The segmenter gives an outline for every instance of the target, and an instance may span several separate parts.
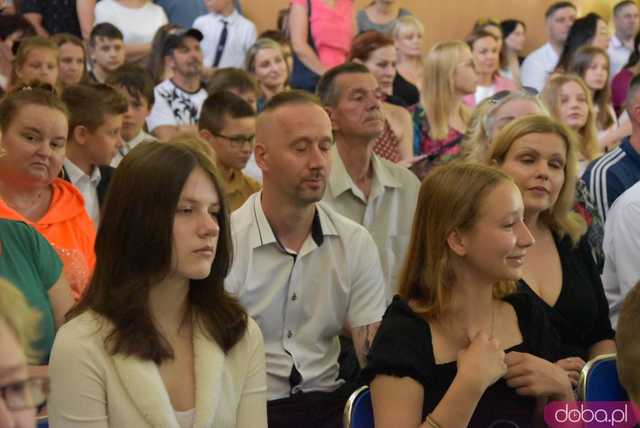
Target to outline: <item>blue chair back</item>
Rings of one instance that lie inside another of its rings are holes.
[[[578,387],[578,399],[582,401],[628,401],[629,399],[625,390],[622,386],[619,381],[616,365],[616,354],[605,354],[597,357],[588,362],[582,370]]]
[[[370,391],[368,386],[363,386],[352,393],[346,404],[344,412],[343,428],[374,428],[374,421],[372,405]]]
[[[37,428],[48,428],[49,426],[48,421],[48,417],[46,416],[41,416],[37,418]]]

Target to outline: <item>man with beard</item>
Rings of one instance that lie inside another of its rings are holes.
[[[321,79],[317,89],[322,102],[331,117],[336,144],[333,150],[333,165],[324,199],[336,211],[362,225],[371,233],[379,251],[386,284],[386,299],[387,305],[396,293],[396,281],[409,245],[414,212],[420,184],[417,178],[408,169],[383,159],[373,153],[373,145],[384,129],[385,118],[381,108],[381,91],[375,78],[363,64],[347,63],[329,70]]]
[[[197,132],[197,124],[202,105],[207,96],[202,80],[203,64],[203,57],[200,45],[203,36],[200,31],[193,29],[175,29],[170,31],[166,38],[163,48],[163,53],[168,65],[173,73],[173,77],[162,82],[156,86],[154,92],[155,102],[147,120],[148,129],[160,140],[168,140],[180,131],[190,131]]]
[[[263,190],[250,197],[230,218],[234,245],[234,261],[224,287],[236,296],[260,326],[265,341],[268,395],[268,427],[340,427],[345,402],[356,385],[339,378],[339,333],[350,329],[360,366],[364,366],[367,353],[385,309],[384,284],[379,258],[372,238],[362,226],[340,215],[321,202],[331,165],[332,131],[329,117],[315,97],[300,91],[288,91],[276,95],[268,102],[257,123],[255,157],[263,173]]]

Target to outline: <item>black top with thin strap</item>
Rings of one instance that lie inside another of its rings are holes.
[[[569,236],[560,237],[554,233],[554,239],[562,267],[562,284],[560,293],[554,305],[549,305],[536,294],[523,279],[517,283],[519,290],[528,294],[543,307],[564,344],[575,348],[578,355],[586,361],[589,347],[602,340],[614,339],[615,334],[610,322],[608,304],[597,267],[593,259],[590,246],[586,238],[581,239],[574,249]]]
[[[430,326],[426,320],[414,312],[404,300],[396,296],[386,311],[368,357],[368,364],[363,374],[368,383],[378,374],[402,377],[410,377],[423,386],[424,394],[422,420],[433,411],[444,395],[456,376],[457,366],[455,361],[439,364],[435,362]],[[503,300],[512,305],[516,313],[523,341],[505,352],[515,351],[532,354],[553,362],[568,355],[542,308],[525,293],[514,293]],[[505,379],[500,379],[486,390],[475,409],[469,427],[508,426],[533,427],[536,410],[536,399],[519,395],[507,385]]]

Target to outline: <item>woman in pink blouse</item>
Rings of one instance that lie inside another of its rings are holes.
[[[345,62],[350,51],[351,41],[354,35],[354,0],[291,0],[291,6],[289,20],[292,48],[302,63],[318,75],[322,75],[327,70]],[[310,44],[309,35],[310,28],[313,43],[315,47]],[[311,10],[307,9],[310,4]]]

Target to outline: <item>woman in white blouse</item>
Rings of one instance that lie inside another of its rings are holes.
[[[108,22],[116,26],[123,33],[126,57],[127,62],[140,62],[146,59],[151,49],[151,42],[156,31],[162,26],[168,23],[167,17],[161,6],[155,4],[149,0],[101,0],[95,6],[95,23]]]
[[[165,143],[148,143],[134,148],[119,166],[112,179],[96,243],[98,262],[90,285],[80,302],[69,314],[69,320],[58,332],[50,360],[51,396],[49,403],[50,426],[63,427],[263,428],[267,427],[265,357],[260,330],[235,299],[225,292],[223,282],[231,263],[231,241],[227,209],[213,163],[194,136]]]

